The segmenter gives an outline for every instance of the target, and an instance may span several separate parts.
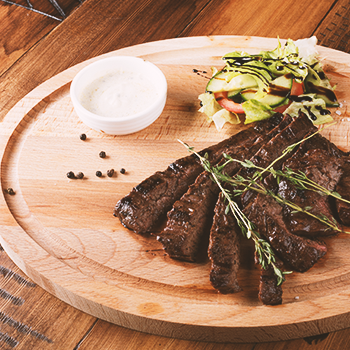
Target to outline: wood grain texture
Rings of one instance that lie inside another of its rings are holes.
[[[76,344],[83,338],[85,334],[94,323],[95,318],[87,314],[82,313],[56,298],[46,292],[24,275],[14,263],[9,260],[5,252],[0,250],[0,333],[1,349],[6,350],[15,349],[73,349]],[[35,310],[41,309],[40,314]]]
[[[200,11],[208,1],[202,0],[191,2],[184,0],[173,2],[165,0],[149,0],[142,2],[134,0],[116,2],[102,1],[87,1],[84,5],[84,15],[78,11],[73,12],[60,26],[60,31],[53,31],[50,35],[50,39],[39,42],[34,52],[30,51],[12,67],[9,75],[5,72],[0,82],[0,92],[2,97],[0,101],[0,122],[14,104],[12,96],[16,96],[19,100],[41,83],[69,67],[98,55],[125,47],[150,41],[170,38],[178,36]]]
[[[79,350],[87,350],[100,348],[106,350],[127,350],[142,349],[177,350],[181,349],[202,350],[290,350],[294,349],[305,350],[347,349],[350,344],[350,330],[344,330],[333,333],[302,339],[280,342],[233,344],[225,344],[189,341],[178,339],[171,339],[163,337],[136,332],[128,329],[124,329],[115,325],[99,320],[93,329],[80,345]],[[101,340],[101,333],[103,336]]]
[[[53,28],[59,23],[51,18],[43,16],[39,14],[14,5],[11,5],[0,2],[0,30],[2,34],[0,37],[0,76],[8,69],[25,53]],[[16,30],[19,26],[23,27],[20,33]]]
[[[307,274],[292,275],[284,285],[284,305],[276,307],[266,307],[259,304],[257,297],[258,272],[250,259],[244,262],[240,278],[245,292],[229,296],[219,295],[211,287],[208,278],[209,265],[205,263],[197,264],[175,262],[164,255],[158,243],[151,237],[140,237],[122,227],[111,214],[116,201],[130,191],[132,187],[157,170],[163,170],[171,162],[187,153],[175,140],[179,138],[199,148],[216,142],[237,131],[237,127],[232,126],[219,133],[198,112],[197,96],[204,90],[206,80],[193,74],[192,69],[221,65],[221,56],[233,48],[253,52],[277,46],[277,39],[242,37],[219,37],[172,39],[128,48],[106,55],[125,54],[140,56],[157,64],[166,75],[169,85],[168,101],[161,118],[148,128],[138,133],[121,137],[102,135],[87,128],[76,117],[69,98],[69,81],[87,62],[74,67],[48,81],[33,91],[12,110],[2,123],[2,188],[12,187],[17,192],[15,196],[6,195],[1,207],[2,243],[9,255],[23,271],[44,288],[64,301],[99,318],[133,329],[180,338],[222,342],[268,341],[298,338],[336,330],[348,326],[346,299],[349,277],[345,269],[350,263],[347,251],[347,235],[341,235],[335,240],[329,240],[329,255]],[[349,99],[347,87],[350,75],[348,54],[319,47],[328,74],[338,86],[338,98],[342,101]],[[337,110],[342,115],[333,114],[339,123],[323,133],[343,149],[349,149],[349,126],[347,104]],[[112,168],[127,168],[127,174],[111,178],[98,178],[94,176],[95,170]],[[87,175],[83,180],[69,180],[64,176],[69,170],[82,171]],[[109,156],[105,159],[98,159],[98,153],[104,149]],[[88,140],[84,142],[78,139],[81,132],[88,133]]]
[[[0,340],[1,350],[11,350],[15,349],[24,350],[32,349],[49,350],[70,350],[74,349],[85,350],[97,349],[110,350],[127,350],[142,349],[177,350],[181,349],[206,350],[288,350],[293,349],[308,350],[347,349],[350,343],[350,329],[308,338],[275,343],[267,343],[225,344],[189,341],[178,339],[174,339],[138,332],[96,319],[71,307],[44,291],[40,286],[35,284],[10,260],[5,252],[0,250]],[[22,304],[18,305],[17,300],[21,300]]]
[[[21,1],[17,3],[23,6],[18,6],[0,1],[0,76],[14,64],[22,56],[35,45],[54,28],[60,23],[61,16],[48,0],[32,0],[31,3],[37,12],[28,9],[29,7],[26,1]],[[59,4],[67,17],[79,4],[79,1],[63,0]]]
[[[311,36],[314,29],[319,25],[320,19],[325,17],[335,1],[331,0],[323,0],[315,2],[297,2],[290,0],[258,1],[250,0],[239,3],[231,0],[224,0],[219,3],[216,1],[210,1],[200,14],[186,28],[180,36],[208,35],[257,35],[262,37],[283,38],[290,38],[294,40]]]
[[[315,33],[319,40],[321,45],[332,48],[336,48],[339,50],[346,52],[350,52],[350,0],[341,0],[336,2],[335,6],[331,10],[327,16],[328,17],[327,21],[323,21],[317,29]]]
[[[6,33],[9,28],[11,35],[0,36],[0,49],[12,42],[11,50],[15,49],[9,61],[7,56],[9,52],[0,52],[1,72],[8,71],[0,79],[0,121],[7,114],[10,108],[26,94],[45,80],[74,64],[102,53],[142,42],[174,37],[185,35],[186,26],[190,28],[192,35],[204,35],[215,26],[215,34],[240,34],[261,35],[263,30],[268,37],[273,31],[280,35],[278,27],[286,29],[286,20],[274,21],[275,7],[269,6],[269,13],[265,12],[263,16],[251,17],[249,23],[245,21],[247,13],[237,17],[237,2],[225,2],[225,11],[230,14],[229,22],[217,21],[217,16],[222,16],[222,1],[215,0],[214,11],[205,11],[206,5],[213,1],[204,2],[200,1],[192,4],[168,5],[164,2],[140,1],[127,9],[125,17],[117,21],[119,13],[114,4],[107,5],[107,1],[100,5],[100,12],[94,0],[84,2],[75,15],[68,18],[54,31],[42,29],[28,47],[29,36],[42,26],[41,21],[45,22],[45,18],[38,16],[34,26],[27,30],[28,23],[22,24],[19,17],[15,12],[5,12],[12,16],[1,17],[0,26],[6,23],[1,33]],[[303,350],[347,349],[350,345],[350,329],[340,331],[324,336],[307,338],[307,342],[301,339],[285,342],[241,345],[237,344],[219,344],[200,342],[193,342],[159,337],[137,332],[99,320],[93,329],[79,346],[84,349],[98,348],[99,344],[103,344],[104,349],[190,349],[203,350],[214,349],[218,350],[227,349],[243,350],[248,349],[262,350],[279,349],[287,350],[297,348]],[[348,1],[337,0],[333,8],[327,3],[323,8],[317,7],[317,18],[313,18],[312,22],[302,16],[297,16],[299,3],[294,1],[287,9],[293,21],[292,28],[303,33],[316,33],[321,44],[332,48],[350,52],[348,45],[342,41],[332,37],[334,32],[329,31],[324,41],[316,29],[324,27],[332,29],[336,23],[338,32],[343,30],[349,34],[348,17],[344,10]],[[11,316],[15,309],[18,322],[25,320],[28,314],[32,315],[33,324],[24,323],[39,331],[43,331],[36,323],[43,310],[56,308],[65,303],[46,295],[45,302],[37,304],[26,302],[19,308],[11,303],[5,305],[7,314]],[[73,337],[72,343],[68,343],[68,339],[55,338],[55,344],[39,342],[32,346],[31,336],[23,337],[17,349],[29,349],[33,348],[71,350],[76,339],[71,332],[68,337]],[[44,323],[55,325],[60,318],[60,328],[64,335],[65,325],[69,329],[69,317],[75,318],[81,313],[73,314],[69,307],[64,313],[45,313]],[[27,288],[12,288],[14,298],[26,298]],[[4,251],[1,255],[1,264],[8,267],[13,265]],[[163,7],[158,13],[162,19],[157,22],[152,14],[158,10],[146,6],[157,7],[158,3]],[[7,279],[0,275],[0,289],[7,289]],[[1,349],[11,349],[0,334]],[[21,18],[32,18],[33,14],[28,11],[21,11]],[[340,16],[332,17],[337,4],[341,6]],[[127,18],[133,18],[134,13],[141,13],[137,21],[127,21]],[[47,294],[38,286],[29,292]],[[18,336],[17,329],[8,335]],[[21,24],[13,26],[11,20]],[[286,33],[283,37],[290,37],[288,29]],[[80,330],[80,326],[75,324],[74,329]],[[167,11],[167,7],[172,8],[173,12]],[[349,41],[346,35],[341,39]],[[193,21],[201,14],[200,20]],[[147,39],[143,32],[146,27]],[[248,14],[252,7],[247,6]],[[221,31],[220,27],[225,27],[225,31]],[[119,6],[127,5],[126,1]],[[0,13],[4,9],[0,5]],[[28,38],[23,42],[22,37]],[[88,28],[83,27],[88,23]]]

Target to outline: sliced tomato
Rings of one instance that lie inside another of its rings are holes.
[[[304,84],[302,83],[297,83],[294,79],[293,81],[290,95],[294,96],[298,96],[304,93]],[[291,103],[290,101],[288,104],[277,107],[273,110],[276,112],[282,113],[288,108]]]
[[[304,93],[304,84],[302,83],[298,83],[293,79],[292,87],[291,91],[291,95],[296,96],[298,96]]]
[[[244,114],[244,111],[241,104],[237,103],[236,103],[227,97],[227,92],[219,92],[214,94],[215,98],[219,104],[220,106],[229,111],[238,114]]]
[[[233,112],[237,114],[244,114],[244,110],[243,109],[242,104],[236,103],[227,97],[228,92],[219,92],[214,94],[215,98],[221,107],[222,107],[231,112]],[[300,95],[304,93],[304,84],[302,83],[297,83],[294,79],[293,82],[291,90],[291,95],[296,96]],[[282,113],[287,109],[290,104],[289,102],[288,104],[277,107],[273,110],[276,112]]]
[[[288,103],[288,104],[277,107],[272,110],[278,113],[282,113],[283,114],[285,110],[289,107],[290,103]]]

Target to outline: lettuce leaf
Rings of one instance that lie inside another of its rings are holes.
[[[292,102],[290,106],[286,109],[284,113],[289,115],[293,117],[297,117],[300,110],[306,114],[310,119],[314,125],[320,125],[328,123],[333,121],[332,115],[328,114],[321,114],[321,111],[325,111],[327,110],[325,101],[320,98],[315,98],[315,94],[305,94],[299,96],[307,96],[312,98],[312,101],[296,102]]]
[[[239,124],[240,120],[238,116],[234,113],[228,111],[220,106],[212,93],[207,92],[198,96],[201,101],[201,107],[198,111],[207,115],[207,118],[210,123],[213,121],[218,131],[222,129],[226,122],[233,124]]]
[[[254,99],[250,99],[252,100],[245,101],[242,105],[244,111],[246,115],[245,122],[243,123],[247,124],[261,120],[267,119],[271,117],[274,113],[269,105],[260,102]]]

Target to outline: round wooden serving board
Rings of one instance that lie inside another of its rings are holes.
[[[173,161],[188,154],[178,139],[187,142],[198,150],[215,143],[241,130],[244,126],[227,126],[219,133],[198,110],[199,106],[198,95],[204,91],[208,79],[194,73],[193,69],[209,71],[211,66],[222,67],[221,56],[231,51],[244,50],[253,53],[276,48],[277,40],[257,37],[218,36],[175,39],[144,44],[112,52],[102,56],[125,55],[139,56],[156,64],[165,73],[168,83],[168,97],[165,110],[157,121],[143,131],[128,136],[110,136],[93,131],[81,122],[74,111],[69,94],[70,82],[79,70],[99,57],[77,65],[45,82],[16,104],[0,125],[1,175],[0,225],[1,244],[12,259],[27,275],[53,295],[83,311],[116,324],[137,330],[166,336],[197,340],[224,342],[248,342],[282,340],[304,337],[350,327],[350,238],[346,233],[327,240],[329,250],[326,256],[306,273],[288,275],[283,287],[283,305],[268,307],[257,301],[259,268],[254,265],[252,248],[249,242],[245,243],[242,254],[242,266],[239,277],[243,292],[230,295],[219,295],[211,286],[208,278],[210,267],[208,262],[191,264],[172,260],[165,255],[159,242],[152,236],[140,236],[124,228],[112,214],[115,204],[136,185],[156,171],[165,169]],[[322,133],[342,149],[350,149],[349,140],[350,118],[350,55],[334,50],[318,47],[325,69],[333,84],[337,84],[337,95],[342,107],[331,110],[336,124]],[[82,172],[86,175],[83,180],[69,180],[66,176],[67,171]],[[106,177],[106,171],[113,168],[118,172],[113,178]],[[13,187],[15,195],[6,194],[7,187]],[[78,136],[86,132],[87,140],[82,142]],[[108,156],[103,159],[99,157],[99,151],[105,151]],[[105,175],[99,178],[94,175],[98,169]],[[127,169],[125,174],[118,173],[121,168]]]

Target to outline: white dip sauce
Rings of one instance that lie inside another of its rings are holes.
[[[132,71],[113,71],[95,80],[84,89],[81,98],[81,104],[89,111],[98,115],[106,117],[125,117],[140,112],[151,104],[154,99],[157,98],[157,92],[152,82],[147,79],[140,74]]]

